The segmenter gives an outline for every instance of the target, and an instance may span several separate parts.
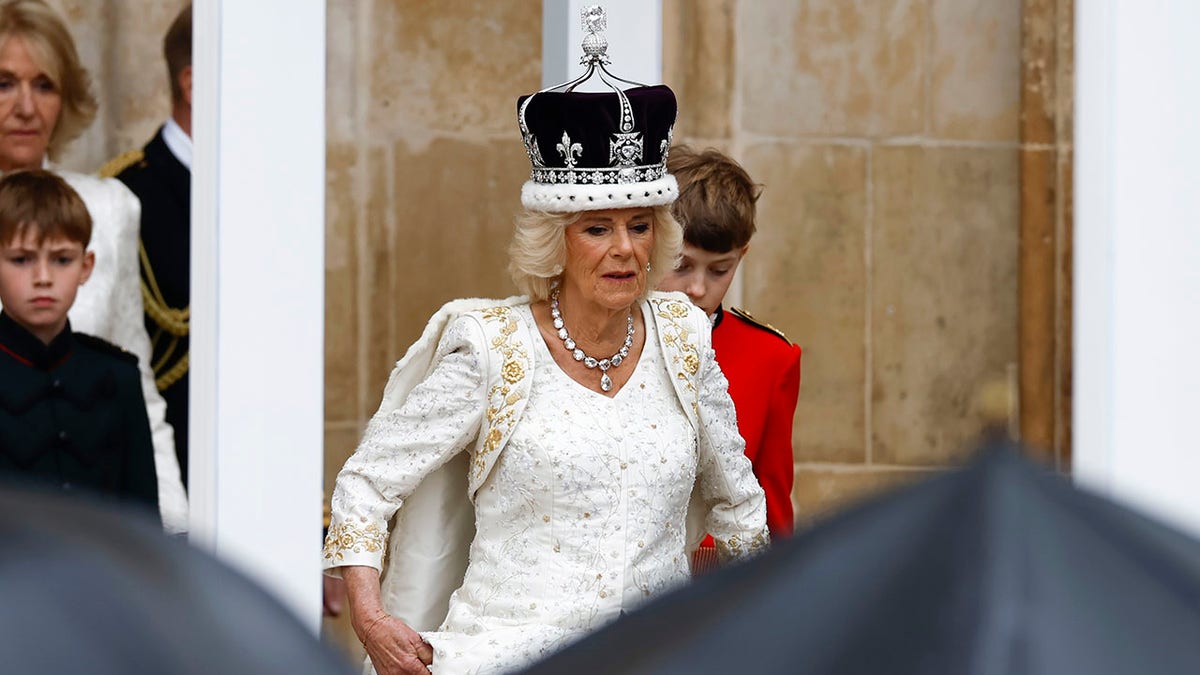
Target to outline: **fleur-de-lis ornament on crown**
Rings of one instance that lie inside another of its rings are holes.
[[[556,147],[557,151],[563,156],[565,165],[570,168],[575,167],[579,157],[582,153],[583,149],[581,143],[573,143],[565,130],[564,130],[562,140]]]

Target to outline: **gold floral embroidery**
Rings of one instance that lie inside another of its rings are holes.
[[[489,431],[485,440],[485,447],[489,452],[494,450],[497,446],[502,438],[502,434],[500,430],[493,427]]]
[[[508,318],[510,309],[506,306],[502,305],[496,305],[498,306],[488,308],[481,311],[481,316],[485,319]]]
[[[502,368],[502,375],[505,381],[512,383],[520,381],[524,376],[524,369],[521,363],[511,360],[505,362]]]
[[[667,348],[669,364],[675,369],[675,377],[683,383],[686,390],[693,393],[697,393],[696,382],[700,364],[700,355],[691,330],[681,319],[686,318],[691,310],[686,304],[678,300],[664,299],[655,299],[651,301],[657,306],[656,315],[665,320],[662,326],[662,341]]]
[[[765,528],[752,536],[749,541],[743,541],[739,536],[735,535],[726,540],[714,537],[714,542],[718,552],[719,558],[722,562],[747,558],[764,552],[770,548],[770,540],[768,532]]]
[[[329,530],[324,543],[324,558],[329,559],[344,560],[344,553],[348,551],[356,553],[377,553],[382,551],[386,541],[387,533],[376,523],[371,523],[364,526],[350,522],[343,522],[332,526]]]
[[[518,331],[517,319],[513,316],[511,306],[497,306],[483,311],[480,315],[486,322],[499,324],[498,334],[490,340],[491,350],[503,358],[500,374],[503,381],[492,386],[488,394],[489,405],[486,411],[487,433],[473,463],[474,477],[478,480],[487,471],[490,456],[496,451],[516,422],[515,405],[522,400],[521,388],[517,385],[525,378],[528,371],[529,355],[519,339],[512,338]]]
[[[696,353],[688,353],[683,356],[684,366],[688,373],[693,376],[697,374],[699,369],[699,359]]]

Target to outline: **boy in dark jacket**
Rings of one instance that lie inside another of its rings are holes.
[[[98,338],[72,332],[67,317],[79,287],[87,281],[94,264],[94,254],[87,250],[92,228],[91,218],[79,195],[59,177],[47,171],[35,170],[10,174],[0,180],[0,340],[0,477],[53,485],[65,492],[99,493],[141,503],[158,516],[157,482],[150,431],[135,357]]]

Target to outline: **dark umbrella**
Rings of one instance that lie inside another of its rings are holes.
[[[719,672],[837,674],[1189,674],[1200,673],[1200,543],[1110,502],[1075,489],[1068,481],[1025,462],[1012,448],[992,448],[967,467],[863,505],[781,545],[760,559],[708,576],[633,613],[532,668],[527,673],[714,673]]]
[[[141,514],[105,504],[5,487],[0,492],[0,672],[30,674],[69,673],[109,674],[154,673],[262,673],[319,674],[353,672],[349,665],[305,628],[288,610],[246,578],[184,542],[167,537]]]

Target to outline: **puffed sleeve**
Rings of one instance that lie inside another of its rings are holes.
[[[347,565],[363,565],[382,569],[382,556],[387,547],[388,521],[422,480],[467,446],[478,433],[486,407],[485,343],[481,326],[469,317],[459,317],[450,324],[438,345],[438,359],[428,376],[416,385],[399,407],[379,410],[369,422],[358,447],[339,472],[331,499],[331,521],[324,549],[324,566],[330,568]]]
[[[770,538],[766,523],[766,510],[764,493],[753,473],[750,461],[744,454],[745,443],[738,431],[735,407],[728,393],[728,383],[717,362],[711,346],[711,333],[705,329],[701,334],[697,405],[699,426],[698,443],[699,456],[698,481],[700,496],[708,510],[704,526],[714,540],[721,563],[749,557],[769,548]]]

